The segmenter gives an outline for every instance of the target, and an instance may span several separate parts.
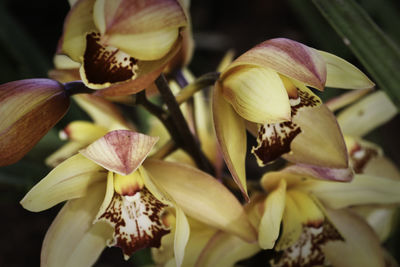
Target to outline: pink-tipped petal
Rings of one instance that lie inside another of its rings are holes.
[[[85,149],[81,150],[80,153],[89,159],[109,170],[123,175],[127,175],[133,172],[140,166],[151,150],[158,139],[158,138],[126,130],[115,130],[94,142]]]
[[[322,57],[314,49],[292,40],[283,38],[276,38],[264,42],[254,47],[234,61],[228,70],[241,65],[255,65],[272,69],[279,73],[320,90],[323,90],[326,82],[326,65]]]

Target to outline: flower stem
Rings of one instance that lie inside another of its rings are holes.
[[[155,83],[158,88],[161,95],[167,107],[171,117],[172,123],[177,131],[177,134],[173,134],[172,137],[176,143],[176,144],[181,146],[187,153],[191,155],[199,168],[208,173],[213,174],[213,168],[212,166],[200,148],[200,145],[191,132],[175,98],[168,85],[168,83],[164,75],[162,74],[156,79]]]

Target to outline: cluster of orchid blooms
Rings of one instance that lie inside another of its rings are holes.
[[[150,247],[155,266],[231,266],[264,250],[274,251],[269,264],[275,266],[396,266],[395,261],[380,244],[390,235],[394,213],[400,201],[400,173],[378,146],[362,139],[367,133],[395,116],[398,111],[382,91],[371,92],[374,85],[358,68],[338,57],[285,38],[266,40],[233,60],[229,52],[216,71],[195,79],[187,68],[193,49],[187,1],[171,0],[70,0],[71,8],[65,20],[64,28],[55,57],[55,69],[49,72],[50,79],[32,79],[10,82],[0,86],[0,165],[9,165],[21,159],[67,112],[71,98],[91,117],[92,121],[72,121],[60,134],[69,141],[47,158],[46,163],[54,169],[28,192],[21,202],[25,209],[36,212],[45,210],[66,201],[45,236],[41,256],[41,266],[92,266],[106,246],[118,246],[126,259],[141,249]],[[142,106],[150,112],[148,133],[139,133],[134,121],[118,108],[124,105]],[[251,177],[251,187],[246,181],[246,160],[254,160],[262,167],[281,158],[287,161],[282,170],[267,171],[262,177]],[[312,89],[323,91],[326,86],[353,90],[324,104]],[[251,137],[257,141],[248,158],[247,141]],[[161,100],[161,104],[153,102],[153,98]]]

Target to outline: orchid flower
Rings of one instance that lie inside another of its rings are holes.
[[[189,235],[189,230],[186,214],[202,222],[231,233],[249,241],[255,241],[255,232],[248,221],[241,205],[229,191],[212,177],[190,166],[156,160],[144,160],[156,142],[157,138],[126,130],[116,130],[107,134],[73,156],[61,163],[27,193],[21,203],[24,208],[33,211],[42,211],[68,199],[47,233],[43,244],[41,260],[42,266],[89,266],[94,263],[106,245],[121,247],[126,259],[139,249],[147,247],[158,247],[162,237],[171,230],[167,218],[170,213],[175,217],[174,252],[176,265],[180,266],[184,257],[185,248]]]
[[[25,80],[15,81],[3,84],[0,87],[0,166],[8,165],[16,162],[32,149],[35,144],[62,118],[69,108],[70,100],[67,92],[61,83],[48,79],[27,79]]]
[[[356,89],[370,88],[375,85],[360,71],[355,67],[342,59],[331,54],[308,47],[292,40],[279,38],[266,41],[248,51],[232,62],[221,74],[220,79],[216,82],[213,99],[213,109],[215,128],[225,161],[241,191],[247,196],[245,172],[246,144],[246,127],[257,136],[258,145],[251,149],[261,167],[281,156],[292,162],[339,169],[347,167],[347,155],[343,139],[333,114],[322,104],[320,99],[306,86],[315,88],[321,91],[327,86],[332,87]]]
[[[92,118],[93,122],[80,120],[69,123],[60,133],[60,137],[69,141],[49,156],[46,160],[47,165],[54,167],[66,159],[75,154],[81,149],[92,143],[110,131],[120,129],[126,129],[135,130],[134,126],[126,121],[117,107],[105,99],[94,95],[81,94],[73,96],[73,97],[77,104]]]
[[[180,48],[181,42],[180,32],[188,25],[188,17],[186,9],[180,1],[176,0],[140,1],[84,0],[74,1],[65,21],[63,34],[60,40],[57,54],[66,54],[73,60],[81,64],[80,69],[81,80],[89,87],[95,89],[102,89],[112,86],[102,93],[109,95],[125,95],[134,93],[144,89],[159,75]]]

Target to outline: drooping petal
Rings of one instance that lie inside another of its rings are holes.
[[[22,206],[26,209],[37,212],[47,209],[63,201],[76,198],[82,197],[89,193],[90,186],[98,181],[105,180],[106,176],[105,170],[100,166],[79,154],[73,156],[60,164],[29,191],[21,201]]]
[[[377,176],[371,176],[362,174],[354,175],[354,179],[348,183],[342,183],[326,181],[319,181],[305,182],[302,187],[306,190],[313,193],[316,197],[329,207],[337,209],[354,205],[373,204],[381,204],[400,203],[400,196],[398,193],[400,189],[400,181],[385,178]]]
[[[174,253],[176,266],[179,267],[181,266],[184,260],[185,253],[185,249],[189,239],[190,234],[190,230],[188,220],[182,209],[180,207],[176,206],[175,208],[176,212],[176,221],[174,241]]]
[[[58,53],[64,53],[77,62],[81,62],[86,46],[86,42],[85,38],[87,33],[91,32],[96,30],[93,20],[93,7],[96,0],[78,0],[71,9],[67,15],[64,24],[63,34],[60,40],[60,45]]]
[[[337,119],[343,132],[348,135],[357,136],[362,136],[374,129],[387,122],[397,114],[397,109],[386,94],[382,91],[378,91],[364,98],[355,104],[349,107],[338,114]]]
[[[156,60],[164,56],[170,49],[177,38],[179,32],[179,28],[187,25],[187,19],[183,8],[177,0],[162,0],[148,1],[144,2],[123,0],[119,1],[107,0],[96,1],[94,12],[94,19],[95,23],[103,37],[105,43],[112,46],[117,47],[134,57],[143,60]]]
[[[47,79],[28,79],[4,83],[0,87],[0,166],[9,165],[16,162],[32,149],[35,144],[62,118],[68,109],[70,101],[66,93],[63,85],[53,80]]]
[[[121,248],[124,254],[126,260],[137,250],[148,247],[159,247],[161,238],[170,231],[162,222],[162,216],[164,211],[167,206],[154,197],[145,187],[131,196],[121,196],[115,192],[111,202],[103,214],[96,221],[109,223],[114,229],[113,237],[108,243],[109,246],[116,246]]]
[[[93,265],[106,245],[106,241],[112,236],[112,228],[108,225],[102,222],[93,224],[94,217],[104,195],[105,183],[100,183],[90,187],[90,194],[82,198],[68,201],[61,210],[55,219],[47,232],[43,243],[41,255],[41,266],[51,267],[60,266],[67,266],[71,267],[80,266],[89,266]]]
[[[348,159],[347,152],[343,137],[334,115],[324,104],[316,107],[299,109],[297,115],[293,117],[293,123],[298,125],[302,131],[293,141],[291,144],[291,153],[284,155],[284,158],[292,162],[319,166],[327,168],[346,169],[348,166]]]
[[[285,206],[286,190],[286,182],[283,178],[279,184],[277,188],[273,191],[269,193],[264,203],[264,213],[260,221],[258,235],[258,240],[259,244],[262,249],[271,249],[274,247],[275,243],[278,238],[280,231],[280,227]]]
[[[158,139],[158,138],[126,130],[117,130],[109,133],[93,143],[85,149],[80,151],[81,154],[107,169],[108,170],[113,171],[122,175],[128,175],[137,169],[144,160]]]
[[[322,51],[317,51],[322,57],[326,64],[327,71],[326,86],[331,87],[347,89],[366,89],[374,87],[375,85],[366,75],[353,65],[341,58],[329,53]]]
[[[361,89],[357,90],[353,90],[340,95],[336,97],[330,99],[324,103],[329,109],[333,112],[348,105],[353,103],[372,91],[372,89]]]
[[[202,252],[196,263],[195,267],[211,267],[215,266],[224,267],[230,267],[234,266],[236,262],[250,257],[254,255],[261,250],[257,243],[248,243],[237,237],[228,233],[223,232],[219,231],[210,240]]]
[[[230,171],[235,182],[238,186],[246,200],[248,200],[245,169],[246,149],[246,130],[244,120],[238,116],[229,103],[225,101],[220,91],[219,82],[214,89],[213,100],[213,117],[216,134],[225,161]]]
[[[241,65],[254,65],[272,69],[281,74],[315,88],[322,90],[324,89],[326,78],[326,65],[321,55],[311,48],[292,40],[283,38],[276,38],[263,42],[242,55],[231,64],[230,68],[223,73],[227,73],[228,70]]]
[[[370,227],[364,220],[347,210],[339,210],[327,209],[326,211],[327,215],[332,223],[342,236],[345,242],[341,241],[331,242],[326,243],[322,249],[327,259],[333,266],[338,267],[363,266],[369,267],[381,267],[385,266],[382,249],[378,238]]]
[[[108,129],[113,129],[117,127],[128,127],[127,123],[122,115],[121,111],[117,109],[115,105],[103,98],[93,95],[83,94],[78,95],[74,95],[74,99],[83,110],[93,119],[94,123]],[[129,128],[134,129],[130,126],[129,124]]]
[[[144,164],[147,171],[151,174],[153,178],[173,199],[183,210],[187,215],[207,224],[239,236],[245,240],[254,241],[256,237],[255,231],[249,222],[247,217],[243,208],[236,198],[220,183],[212,177],[190,166],[176,163],[148,159]]]
[[[290,120],[290,108],[288,95],[281,79],[277,72],[270,68],[265,68],[250,66],[242,66],[239,68],[231,69],[222,81],[221,90],[223,96],[233,107],[240,116],[249,121],[263,124],[268,122],[271,123]]]
[[[108,131],[108,129],[88,121],[73,121],[66,126],[63,131],[63,134],[65,134],[69,140],[76,141],[87,145],[91,143],[105,135]]]

